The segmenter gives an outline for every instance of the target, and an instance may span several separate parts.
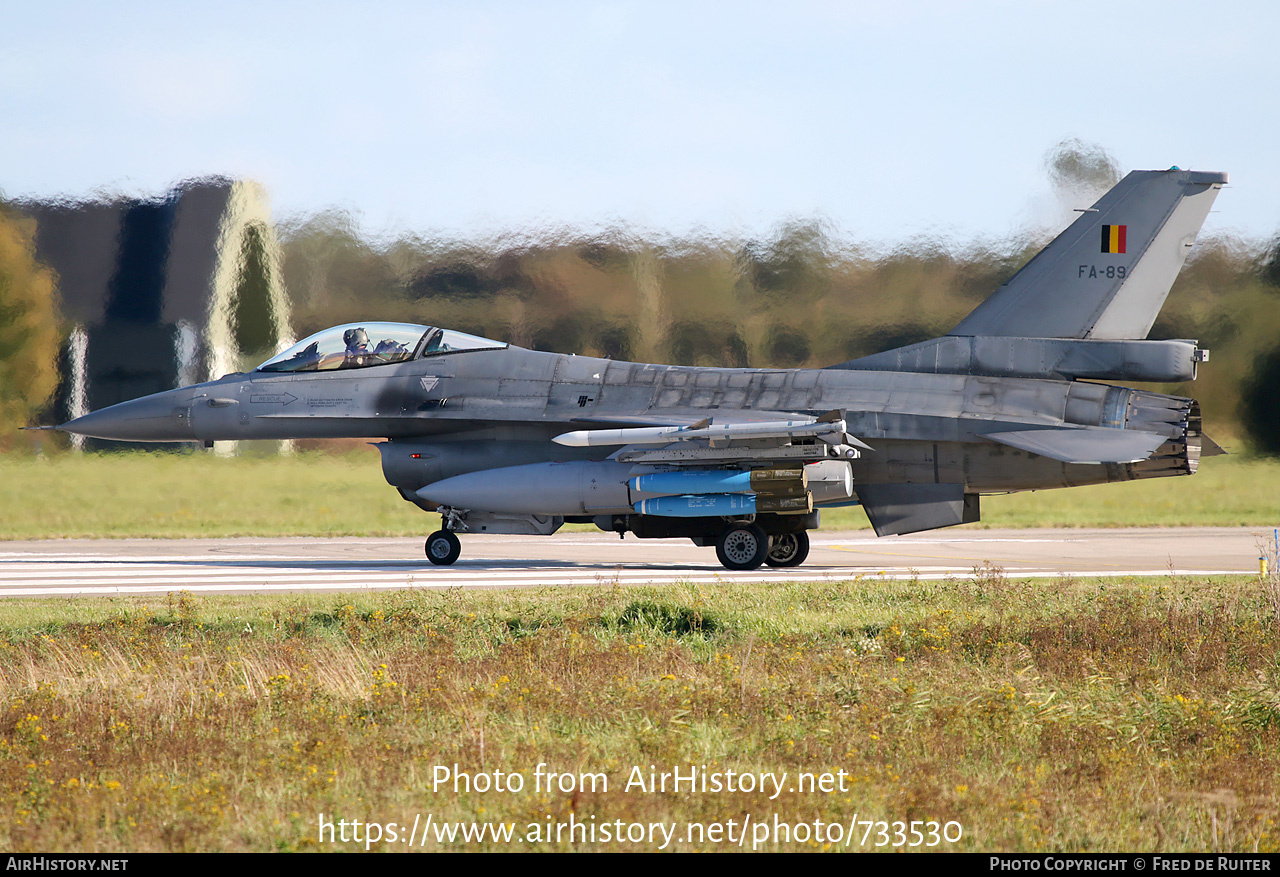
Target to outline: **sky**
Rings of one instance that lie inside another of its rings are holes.
[[[95,194],[155,195],[182,179],[210,175],[252,178],[266,185],[276,218],[292,222],[324,210],[349,211],[369,234],[494,235],[560,227],[587,229],[624,225],[669,234],[754,235],[796,219],[819,220],[852,239],[889,243],[922,238],[995,239],[1065,223],[1069,215],[1053,196],[1044,162],[1055,145],[1070,137],[1110,152],[1122,170],[1177,166],[1231,173],[1205,231],[1260,240],[1280,234],[1280,99],[1280,5],[1271,0],[1203,2],[980,0],[973,2],[493,2],[45,2],[9,4],[0,33],[0,194],[7,198],[86,197]]]

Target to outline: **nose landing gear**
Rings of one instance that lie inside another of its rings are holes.
[[[426,558],[434,565],[452,565],[459,558],[461,550],[460,541],[455,534],[447,530],[441,530],[434,533],[426,540],[425,547]]]

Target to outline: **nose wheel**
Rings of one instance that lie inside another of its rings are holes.
[[[425,541],[425,553],[428,560],[434,565],[451,565],[459,558],[461,550],[460,541],[454,533],[446,530],[441,530],[434,533]]]
[[[723,566],[731,570],[754,570],[764,563],[769,552],[769,538],[760,527],[753,524],[736,524],[730,526],[720,533],[716,541],[716,554]]]

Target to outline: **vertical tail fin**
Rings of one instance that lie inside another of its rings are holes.
[[[1174,168],[1167,171],[1132,171],[948,334],[968,336],[980,335],[1113,340],[1146,338],[1220,188],[1228,182],[1226,173],[1185,171]]]

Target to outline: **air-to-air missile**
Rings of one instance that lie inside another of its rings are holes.
[[[442,515],[443,527],[425,543],[430,562],[450,565],[460,556],[459,533],[552,534],[567,520],[644,538],[682,537],[715,548],[722,564],[733,569],[801,564],[823,507],[861,504],[878,535],[904,534],[979,520],[981,495],[1195,473],[1201,455],[1221,452],[1201,431],[1201,410],[1193,399],[1112,385],[1106,381],[1189,382],[1208,355],[1193,340],[1145,340],[1226,175],[1175,169],[1130,173],[944,337],[819,369],[729,369],[642,364],[535,351],[438,327],[384,322],[351,323],[314,334],[250,372],[145,397],[88,414],[58,428],[85,436],[150,442],[341,437],[378,438],[385,478],[406,500]]]

